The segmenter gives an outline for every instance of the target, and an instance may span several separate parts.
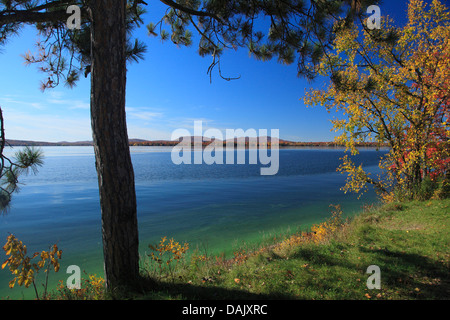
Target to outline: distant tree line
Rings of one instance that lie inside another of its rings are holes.
[[[9,146],[92,146],[93,142],[89,141],[69,142],[50,142],[36,141],[14,140],[6,140],[6,145]],[[301,147],[305,146],[310,147],[339,147],[344,146],[344,144],[332,141],[304,142],[300,142],[284,140],[279,140],[278,146],[285,147],[296,146]],[[178,140],[136,140],[130,139],[129,144],[131,146],[175,146],[181,142]],[[366,142],[361,142],[356,144],[357,147],[388,147],[388,143]],[[215,140],[206,139],[202,141],[202,146],[207,146]],[[253,142],[245,141],[245,146],[254,145],[260,145],[259,143]],[[223,146],[225,147],[227,141],[223,141]],[[237,146],[237,141],[235,141],[233,146]],[[194,142],[191,142],[191,146],[194,146]],[[268,146],[270,146],[271,142],[268,142]]]

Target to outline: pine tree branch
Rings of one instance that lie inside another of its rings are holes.
[[[62,1],[55,1],[51,2],[38,6],[23,10],[4,10],[0,11],[0,26],[16,23],[29,23],[52,22],[59,22],[66,21],[69,16],[70,15],[66,12],[67,6],[71,3],[65,0],[64,0]],[[81,8],[82,15],[87,12],[85,8]],[[43,10],[50,10],[50,11],[40,12]]]
[[[65,10],[61,10],[48,12],[36,12],[25,10],[15,10],[9,13],[11,14],[4,15],[0,15],[0,26],[13,23],[29,23],[50,22],[54,22],[63,21],[67,19],[68,15]]]
[[[185,7],[171,0],[159,0],[163,3],[173,8],[181,11],[188,14],[197,16],[208,17],[212,18],[218,21],[223,24],[226,24],[226,22],[216,15],[208,12],[195,10],[187,7]]]

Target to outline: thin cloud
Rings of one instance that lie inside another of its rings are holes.
[[[71,110],[76,109],[80,109],[89,110],[90,108],[90,103],[80,100],[59,99],[58,99],[49,99],[46,101],[50,104],[55,105],[55,104],[60,106],[63,105],[67,107],[67,108]]]
[[[126,107],[127,117],[127,118],[132,119],[136,119],[140,120],[149,121],[162,118],[164,114],[160,112],[155,112],[148,109],[150,108],[144,108]]]
[[[14,104],[14,105],[18,105],[24,107],[31,107],[31,108],[40,110],[44,109],[44,105],[42,102],[38,102],[26,101],[15,98],[7,97],[1,97],[0,99],[0,103],[2,106]]]

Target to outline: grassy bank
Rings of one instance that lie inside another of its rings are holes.
[[[189,259],[174,259],[167,265],[154,263],[154,268],[147,279],[153,288],[133,297],[140,299],[365,299],[450,299],[450,278],[449,274],[450,238],[450,199],[390,204],[379,208],[371,208],[349,221],[341,221],[337,210],[329,220],[313,227],[309,231],[287,237],[282,241],[248,251],[237,251],[233,259],[226,260],[221,257],[210,257],[202,253],[193,254]],[[381,289],[367,289],[367,281],[371,274],[366,273],[370,265],[379,266],[381,273]]]

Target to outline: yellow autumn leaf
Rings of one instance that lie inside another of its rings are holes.
[[[1,268],[4,269],[8,263],[9,261],[9,259],[8,259],[3,263]]]

